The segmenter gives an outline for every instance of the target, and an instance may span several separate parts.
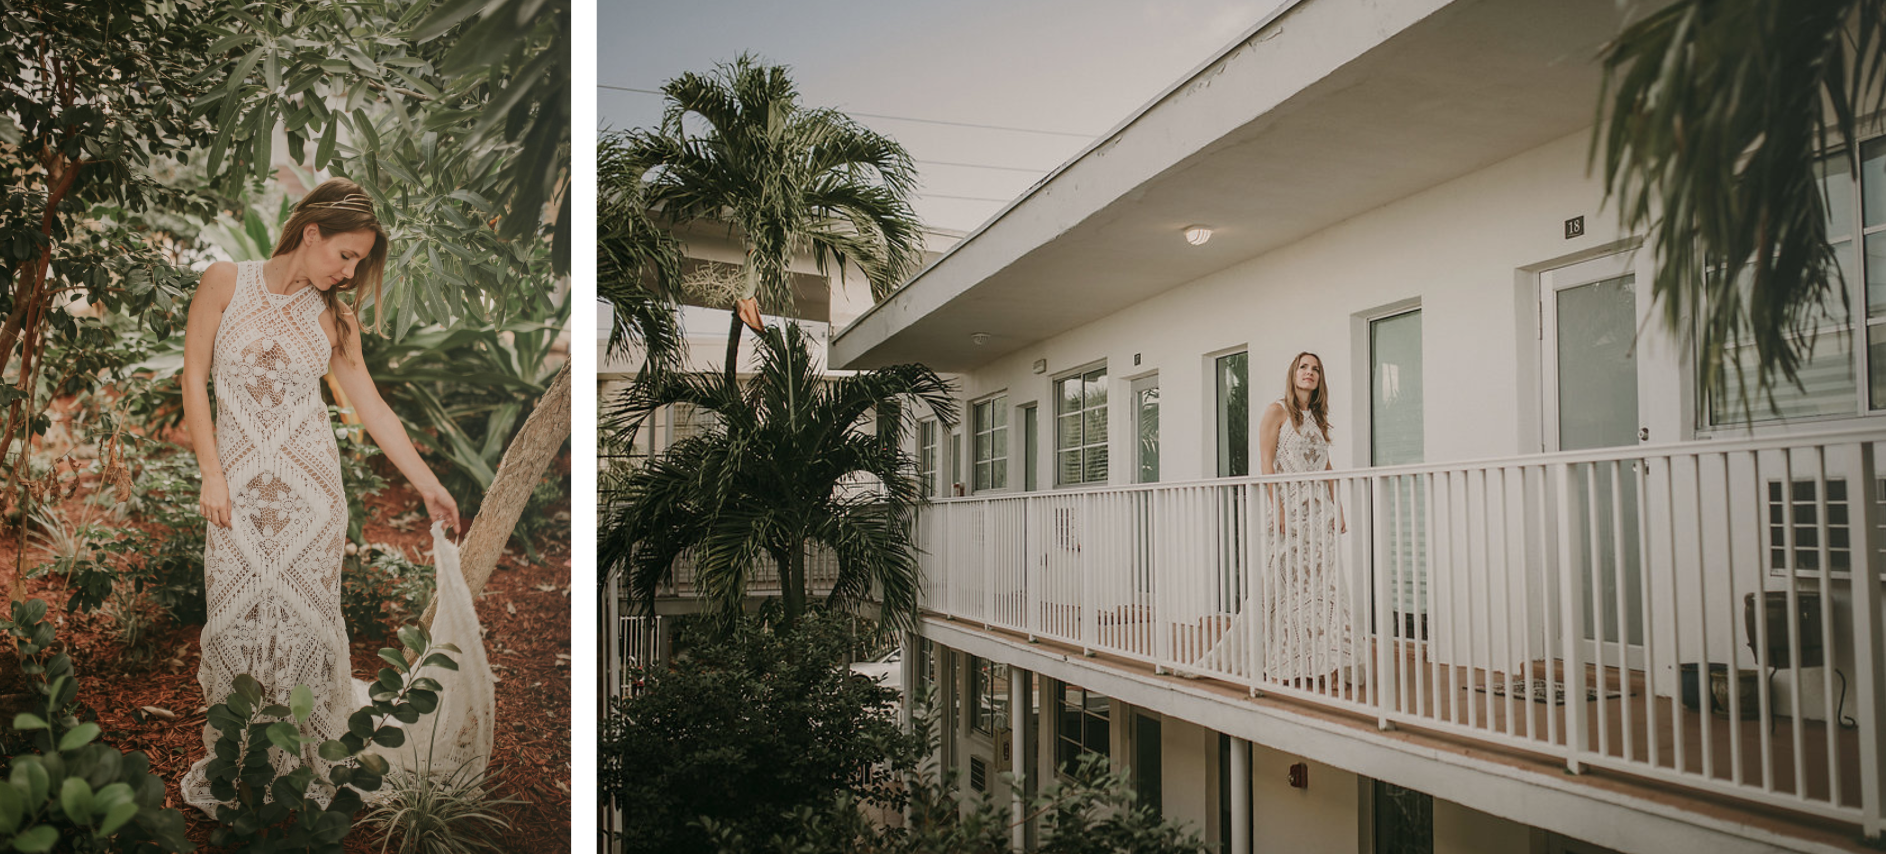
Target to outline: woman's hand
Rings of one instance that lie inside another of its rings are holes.
[[[229,529],[232,524],[232,511],[227,482],[220,476],[206,476],[203,480],[200,501],[200,509],[205,518],[212,524]]]
[[[440,486],[421,493],[431,521],[443,521],[455,537],[460,536],[462,532],[457,504],[449,492]]]

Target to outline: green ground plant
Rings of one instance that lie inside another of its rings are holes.
[[[350,637],[381,637],[393,627],[416,619],[424,612],[436,589],[434,567],[416,564],[397,551],[368,547],[364,552],[344,563],[342,575],[342,614]]]
[[[504,850],[497,845],[492,832],[511,826],[495,809],[501,806],[523,802],[494,796],[492,775],[465,764],[455,769],[424,774],[397,773],[387,778],[384,799],[370,806],[360,822],[376,829],[383,840],[382,852],[390,845],[400,854],[465,854]]]
[[[11,619],[0,621],[12,642],[23,672],[35,682],[39,700],[35,711],[20,713],[13,719],[10,736],[27,740],[30,748],[9,758],[9,778],[0,784],[0,838],[11,850],[31,854],[35,852],[183,852],[195,850],[186,837],[184,817],[177,810],[164,808],[165,790],[162,781],[150,774],[148,758],[141,752],[123,753],[99,740],[101,727],[76,716],[78,683],[68,654],[54,651],[54,627],[44,621],[48,608],[42,599],[13,604]]]
[[[209,710],[209,723],[219,731],[206,771],[212,795],[225,803],[217,811],[218,828],[211,835],[212,842],[237,854],[299,853],[338,854],[367,793],[379,791],[391,766],[373,748],[399,749],[407,738],[400,724],[411,724],[438,707],[439,682],[417,674],[423,667],[458,669],[450,654],[460,650],[448,644],[434,645],[424,629],[409,625],[399,630],[399,642],[419,663],[409,666],[401,649],[382,649],[379,656],[387,663],[370,689],[371,703],[355,711],[348,719],[348,730],[337,739],[325,740],[301,735],[315,703],[310,688],[301,684],[291,690],[289,704],[266,703],[264,686],[248,673],[236,677],[232,694]],[[270,760],[271,748],[291,757],[319,756],[324,768],[304,760],[282,774]]]
[[[850,642],[848,620],[814,611],[791,629],[770,629],[749,622],[724,639],[698,646],[671,668],[631,675],[643,688],[614,704],[602,725],[599,785],[606,802],[622,810],[629,832],[620,841],[626,854],[712,851],[714,842],[700,822],[704,817],[749,839],[768,839],[791,828],[791,815],[800,808],[822,808],[836,791],[880,803],[894,799],[888,776],[860,769],[884,768],[889,760],[910,765],[923,750],[922,738],[902,732],[891,704],[895,693],[851,672],[844,663]]]

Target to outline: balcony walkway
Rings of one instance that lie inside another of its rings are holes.
[[[1388,742],[1496,763],[1551,785],[1570,784],[1607,800],[1630,800],[1650,808],[1674,810],[1705,820],[1735,824],[1799,842],[1804,850],[1878,852],[1864,843],[1854,825],[1603,768],[1589,767],[1582,774],[1569,774],[1562,759],[1505,745],[1404,725],[1384,732],[1373,717],[1326,704],[1328,699],[1367,701],[1363,685],[1330,686],[1327,681],[1300,691],[1274,689],[1254,699],[1245,688],[1207,676],[1186,676],[1162,671],[1146,663],[1101,651],[1085,654],[1078,646],[957,620],[927,613],[928,622],[1023,645],[1040,655],[1084,660],[1142,683],[1182,686],[1225,704],[1290,715],[1340,728],[1359,741],[1378,744]],[[1684,732],[1685,754],[1692,773],[1701,773],[1703,716],[1663,697],[1651,697],[1636,677],[1628,703],[1607,702],[1605,717],[1586,714],[1591,745],[1599,744],[1599,720],[1605,719],[1609,754],[1622,757],[1625,715],[1634,723],[1633,751],[1639,760],[1647,758],[1646,707],[1651,701],[1661,705],[1659,751],[1673,762],[1676,728]],[[1474,690],[1483,674],[1434,663],[1410,654],[1403,659],[1404,673],[1416,668],[1456,680],[1450,692],[1423,692],[1430,698],[1421,712],[1438,719],[1457,713],[1464,724],[1469,705],[1485,710],[1486,693]],[[1764,729],[1756,720],[1735,721],[1716,713],[1707,728],[1715,777],[1730,780],[1730,740],[1740,738],[1746,755],[1755,755]],[[1503,697],[1494,694],[1493,725],[1504,730],[1509,717],[1522,735],[1530,725],[1543,734],[1548,725],[1563,742],[1566,707],[1515,698],[1511,714]],[[1776,789],[1792,788],[1791,719],[1776,720],[1776,757],[1788,759],[1777,770]],[[1843,762],[1841,802],[1858,805],[1859,774],[1856,762]],[[1809,748],[1802,753],[1809,779],[1826,778],[1824,749]],[[1858,730],[1841,727],[1836,734],[1836,749],[1848,756],[1858,755]],[[1825,725],[1817,721],[1802,722],[1802,741],[1809,745],[1825,745]],[[1760,786],[1760,768],[1743,768],[1743,782]],[[1452,697],[1452,708],[1435,708],[1435,697]],[[1127,696],[1125,702],[1152,707],[1145,697]],[[1289,744],[1267,743],[1273,748],[1293,753]],[[1810,797],[1827,798],[1810,783]],[[1367,776],[1369,767],[1347,769]],[[1614,679],[1607,693],[1617,691]]]

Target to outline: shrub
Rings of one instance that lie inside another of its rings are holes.
[[[248,673],[235,677],[232,694],[209,710],[208,720],[219,732],[206,771],[212,795],[223,802],[215,815],[221,827],[212,832],[211,842],[240,854],[295,852],[338,854],[366,793],[379,790],[391,766],[369,747],[400,748],[407,733],[393,722],[409,725],[437,708],[440,683],[416,673],[427,665],[456,670],[453,645],[433,645],[425,630],[410,625],[399,630],[400,643],[421,663],[410,666],[399,649],[381,649],[380,656],[387,664],[370,690],[373,701],[349,716],[347,733],[325,741],[300,734],[313,709],[313,694],[306,685],[296,685],[287,705],[264,704],[264,687]],[[296,758],[311,746],[328,765],[325,771],[304,763],[283,774],[270,761],[271,748]]]
[[[44,713],[21,713],[13,720],[13,736],[30,738],[32,750],[11,756],[9,780],[0,781],[0,841],[19,852],[187,852],[195,848],[186,838],[184,818],[177,810],[164,808],[164,783],[148,773],[149,761],[141,751],[126,754],[98,740],[102,731],[95,722],[81,722],[75,714],[78,683],[68,654],[52,652],[54,626],[43,621],[48,606],[42,599],[13,604],[11,620],[0,620],[15,647],[23,672],[36,679]]]
[[[908,763],[922,751],[922,739],[904,734],[898,724],[891,690],[850,672],[845,662],[849,631],[844,620],[814,613],[790,630],[773,631],[745,623],[725,640],[709,643],[669,670],[634,674],[645,686],[636,695],[617,701],[603,724],[599,786],[605,798],[624,811],[626,825],[635,831],[622,839],[625,853],[712,850],[702,818],[752,839],[766,839],[788,827],[793,810],[824,806],[837,791],[884,803],[892,797],[885,776],[868,770],[894,762]]]
[[[390,627],[415,619],[424,612],[434,593],[436,578],[433,566],[415,564],[398,551],[370,546],[361,556],[371,551],[372,557],[362,560],[357,556],[345,562],[342,574],[342,613],[350,637],[381,637]]]

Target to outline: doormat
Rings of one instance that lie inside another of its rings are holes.
[[[1475,686],[1476,691],[1502,697],[1511,694],[1528,698],[1534,702],[1549,703],[1556,705],[1565,705],[1565,682],[1550,683],[1544,678],[1536,678],[1531,681],[1529,691],[1524,677],[1512,677],[1509,682]],[[1595,701],[1599,698],[1597,689],[1589,686],[1585,689],[1586,701]],[[1623,695],[1618,691],[1612,690],[1603,694],[1606,699],[1618,698]]]

